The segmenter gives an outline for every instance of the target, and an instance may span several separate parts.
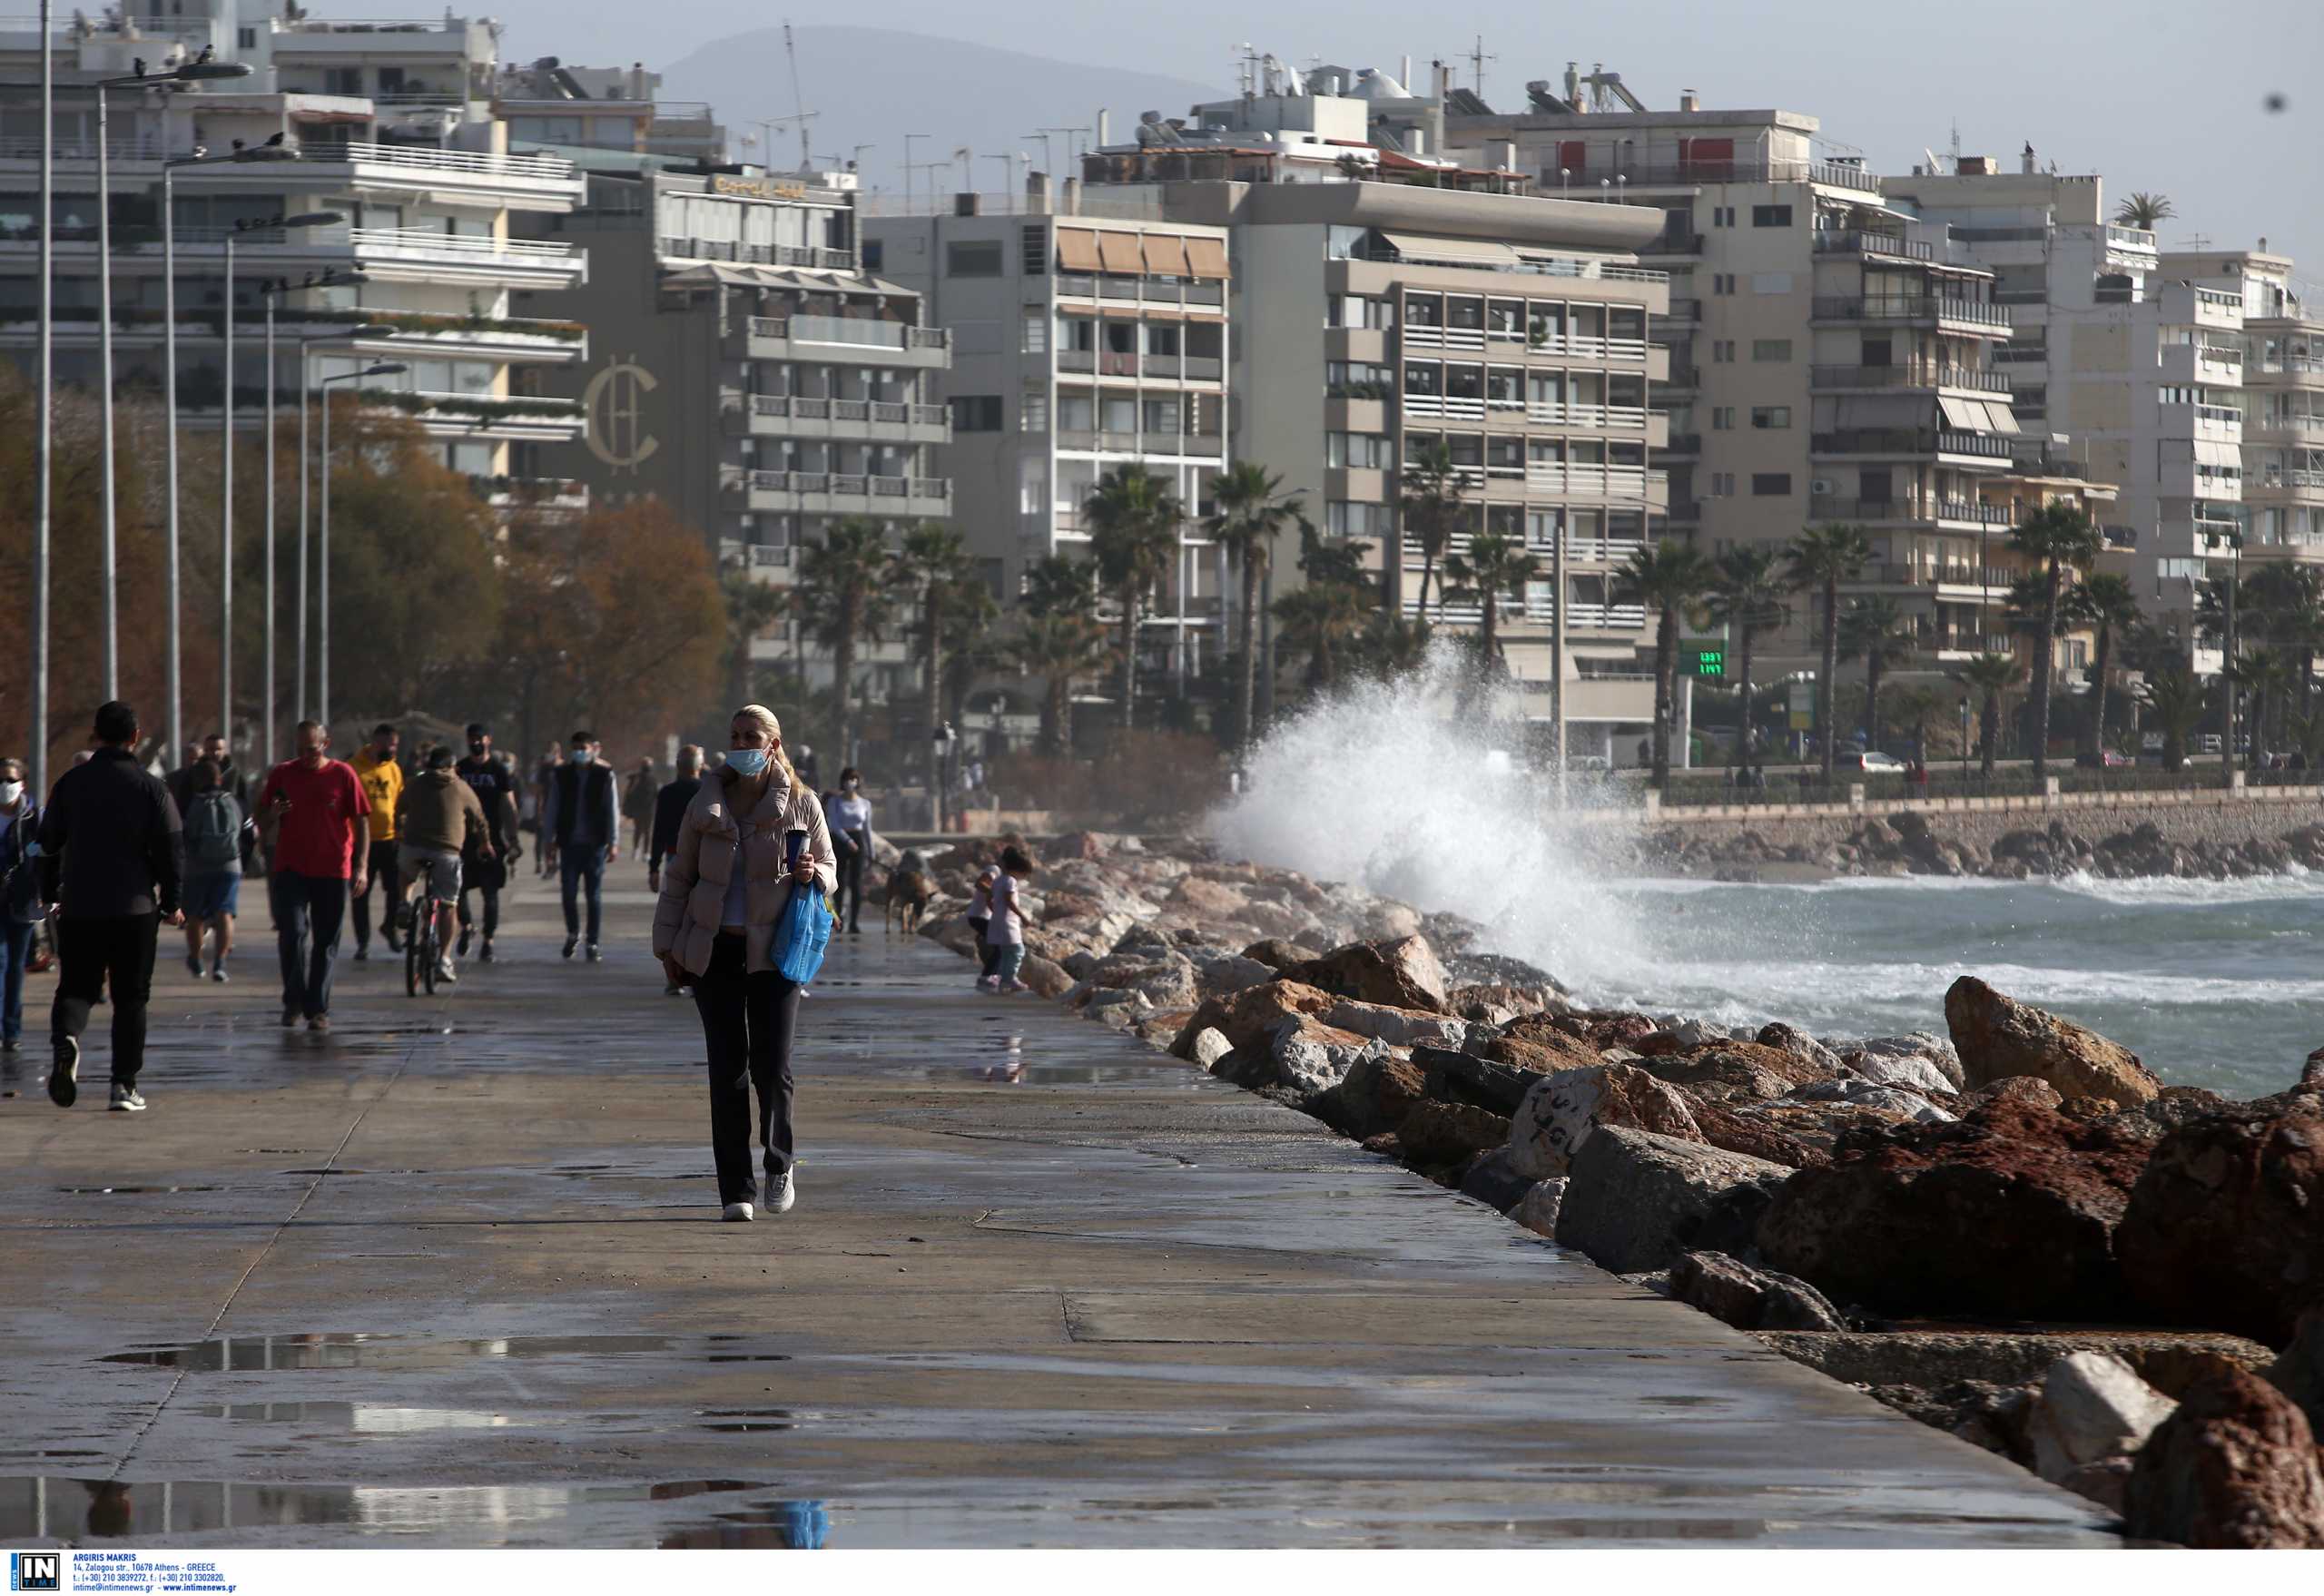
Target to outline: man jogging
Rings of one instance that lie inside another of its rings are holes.
[[[113,1008],[111,1109],[133,1113],[148,1107],[135,1085],[143,1062],[158,926],[182,924],[180,817],[162,783],[139,767],[133,751],[139,740],[138,719],[130,705],[114,700],[99,707],[94,720],[94,757],[58,778],[38,830],[43,898],[62,905],[56,928],[62,973],[52,1012],[53,1064],[47,1086],[53,1103],[67,1108],[76,1101],[81,1039],[94,1004],[110,989]]]
[[[600,899],[604,867],[618,859],[621,824],[615,772],[598,759],[599,742],[592,732],[576,731],[571,740],[569,759],[554,768],[547,786],[541,829],[544,851],[559,869],[563,905],[567,932],[562,955],[569,961],[581,939],[582,928],[577,901],[578,890],[586,883],[587,899],[586,956],[592,963],[600,961]]]
[[[458,915],[459,933],[456,957],[466,957],[476,928],[468,896],[472,891],[482,894],[480,961],[495,962],[493,941],[498,924],[500,892],[507,882],[508,867],[517,856],[519,818],[517,778],[513,770],[493,753],[491,733],[479,723],[467,726],[468,754],[457,764],[456,773],[475,793],[488,822],[488,846],[464,852]]]
[[[370,884],[379,889],[381,935],[390,952],[400,950],[395,918],[401,901],[397,807],[405,784],[403,769],[396,761],[400,737],[395,726],[383,723],[374,728],[370,742],[350,762],[369,805],[370,827],[368,863]],[[359,886],[352,901],[357,961],[368,961],[373,892]]]
[[[700,745],[686,744],[678,752],[675,779],[663,786],[656,796],[651,828],[648,883],[650,892],[661,892],[661,864],[675,849],[679,832],[688,808],[701,786],[701,770],[704,753]],[[665,983],[665,995],[679,996],[683,989],[673,983]]]
[[[368,884],[369,804],[360,783],[349,764],[328,758],[328,730],[310,719],[297,726],[298,755],[270,772],[258,802],[261,821],[274,832],[269,889],[276,921],[283,987],[282,1028],[292,1029],[303,1016],[310,1031],[327,1031],[336,955],[351,890],[359,896]]]

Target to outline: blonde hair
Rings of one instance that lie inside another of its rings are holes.
[[[747,719],[763,727],[769,734],[773,744],[770,752],[770,764],[780,772],[789,786],[795,791],[801,787],[800,778],[780,745],[782,733],[779,720],[771,709],[757,704],[748,704],[734,711],[732,719]],[[729,765],[722,768],[724,778],[729,783],[741,778]]]

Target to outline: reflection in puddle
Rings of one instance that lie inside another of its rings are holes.
[[[670,1338],[656,1336],[533,1336],[458,1340],[389,1335],[327,1334],[221,1337],[192,1345],[134,1350],[104,1355],[100,1361],[197,1370],[259,1371],[324,1368],[409,1368],[435,1366],[473,1359],[611,1355],[666,1352],[675,1345]]]
[[[451,1429],[502,1428],[527,1422],[503,1414],[465,1409],[408,1407],[333,1401],[290,1402],[199,1405],[189,1410],[193,1415],[247,1423],[294,1424],[360,1433],[412,1433]]]
[[[657,1542],[662,1550],[713,1549],[801,1550],[822,1549],[826,1544],[832,1519],[823,1501],[806,1500],[780,1502],[717,1514],[712,1522],[672,1531]]]
[[[696,1416],[711,1421],[695,1426],[701,1430],[716,1433],[750,1433],[788,1431],[795,1428],[793,1411],[779,1409],[696,1409]]]

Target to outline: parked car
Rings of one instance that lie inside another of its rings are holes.
[[[2083,753],[2078,755],[2075,762],[2079,768],[2120,768],[2131,766],[2134,763],[2130,757],[2114,750],[2109,749],[2098,754]],[[2159,753],[2161,744],[2157,737],[2152,745],[2154,751]]]
[[[1869,773],[1902,773],[1907,767],[1907,763],[1895,755],[1876,751],[1843,751],[1836,757],[1836,769]]]

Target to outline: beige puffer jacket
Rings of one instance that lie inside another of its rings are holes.
[[[727,785],[715,772],[706,776],[684,817],[674,850],[664,862],[662,888],[655,916],[653,949],[657,956],[674,955],[685,970],[698,975],[708,970],[730,881],[739,858],[747,879],[747,971],[771,970],[771,929],[785,909],[792,890],[783,856],[785,834],[794,829],[808,832],[806,855],[812,859],[822,892],[828,895],[836,883],[835,854],[821,803],[813,793],[790,787],[777,770],[755,809],[739,819],[730,813]]]

